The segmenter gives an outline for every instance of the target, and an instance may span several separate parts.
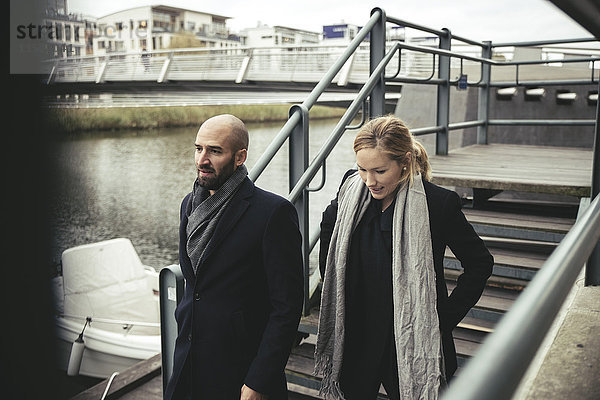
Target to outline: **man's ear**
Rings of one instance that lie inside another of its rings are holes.
[[[235,163],[236,167],[238,167],[242,165],[246,160],[247,156],[247,149],[240,149],[242,150],[238,150],[235,155]]]

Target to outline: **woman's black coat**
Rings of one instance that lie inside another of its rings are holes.
[[[441,331],[445,362],[446,375],[449,379],[457,369],[457,362],[455,346],[453,340],[452,331],[479,299],[482,293],[488,278],[491,274],[494,261],[482,240],[478,236],[461,211],[462,205],[460,197],[454,192],[435,185],[424,180],[423,183],[426,195],[429,214],[437,292],[437,308]],[[321,276],[324,276],[326,259],[330,241],[337,214],[337,196],[326,209],[323,214],[321,225],[320,248],[320,266]],[[461,264],[464,271],[458,278],[455,288],[449,296],[444,275],[444,256],[446,247],[449,247]],[[347,178],[354,170],[347,172],[343,180]]]

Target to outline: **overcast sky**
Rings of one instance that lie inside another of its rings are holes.
[[[436,29],[449,28],[454,34],[478,41],[491,40],[495,42],[520,41],[589,37],[590,33],[581,27],[548,0],[381,0],[377,1],[367,0],[302,0],[293,2],[282,0],[156,0],[68,0],[69,12],[99,17],[121,10],[149,4],[161,4],[232,17],[227,23],[232,31],[237,32],[244,28],[257,26],[258,22],[272,26],[279,25],[318,32],[322,32],[322,26],[344,22],[362,26],[369,18],[371,10],[375,7],[383,8],[387,15]]]

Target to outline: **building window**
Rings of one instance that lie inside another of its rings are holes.
[[[71,41],[71,26],[69,25],[65,25],[65,41]]]
[[[80,40],[80,27],[78,26],[77,25],[74,29],[74,40],[77,42],[81,41]]]
[[[168,14],[160,13],[153,13],[152,17],[153,23],[153,29],[161,28],[164,30],[169,30],[170,20],[170,18]]]
[[[139,23],[138,28],[141,29],[147,29],[147,20],[143,20],[139,21]]]
[[[145,39],[141,39],[139,40],[140,48],[145,50],[147,47],[147,40]]]
[[[56,23],[56,40],[62,40],[62,33],[63,25],[59,23]]]
[[[117,24],[116,22],[116,28],[118,32],[119,30],[119,32],[123,30],[123,24],[122,22],[118,22]]]
[[[105,49],[105,42],[103,41],[98,41],[98,49]]]
[[[115,41],[115,51],[124,51],[125,49],[124,42],[122,41]]]

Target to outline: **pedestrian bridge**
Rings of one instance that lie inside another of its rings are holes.
[[[138,53],[111,53],[101,56],[86,56],[49,60],[44,63],[46,74],[44,78],[47,84],[60,83],[129,83],[140,82],[164,84],[170,82],[224,82],[237,85],[247,86],[278,83],[284,84],[289,88],[315,86],[346,49],[346,45],[306,45],[273,47],[224,49],[202,48],[175,49]],[[428,54],[410,46],[436,47],[438,42],[413,39],[404,41],[408,46],[386,65],[386,76],[401,76],[417,84],[434,78],[439,61],[434,54]],[[363,42],[331,81],[331,85],[341,88],[363,85],[369,77],[370,43]],[[524,49],[507,46],[498,55],[507,60],[514,60],[524,57],[524,50],[528,59],[547,60],[566,59],[600,54],[597,49],[549,48],[538,47]],[[570,79],[589,77],[590,67],[589,63],[541,64],[523,66],[517,73],[521,79],[554,76]],[[452,58],[451,63],[451,75],[453,79],[463,75],[469,77],[469,81],[481,80],[481,64],[467,59]],[[480,55],[480,48],[470,45],[454,45],[452,51],[467,56]],[[494,79],[513,80],[515,72],[504,68],[494,72]],[[591,67],[592,71],[600,66],[596,64]],[[386,47],[391,48],[394,42],[389,42]]]

